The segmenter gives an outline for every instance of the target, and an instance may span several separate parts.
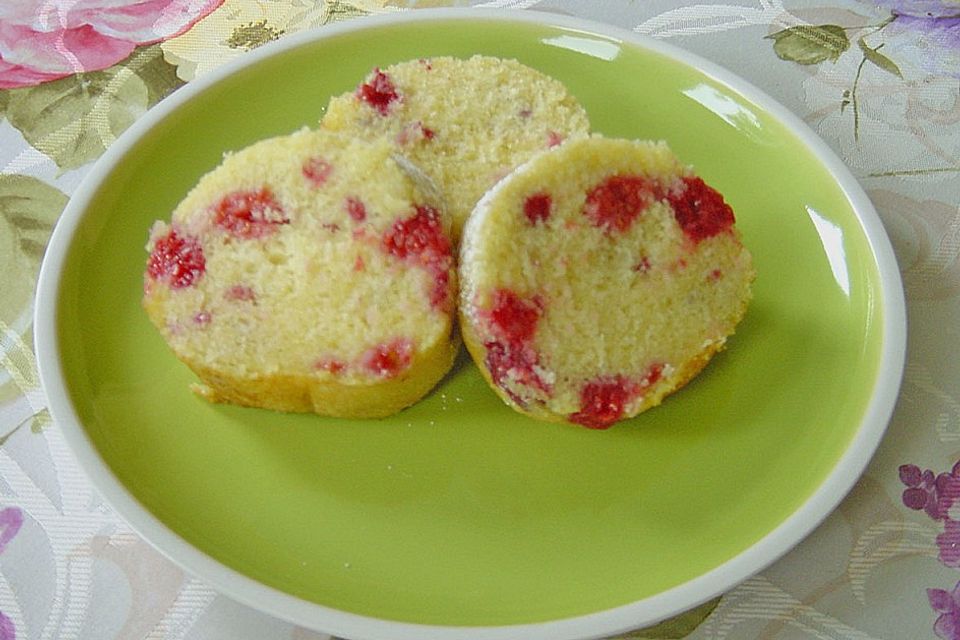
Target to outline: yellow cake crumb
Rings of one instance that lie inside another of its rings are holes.
[[[320,127],[367,139],[387,138],[393,142],[400,153],[425,172],[440,187],[453,223],[453,236],[456,241],[467,218],[479,198],[502,177],[535,154],[570,137],[585,136],[589,131],[588,115],[561,82],[516,61],[477,55],[468,59],[441,57],[408,61],[372,71],[356,91],[331,98]]]
[[[143,307],[171,348],[203,381],[197,391],[207,399],[288,411],[309,411],[343,417],[386,416],[420,399],[451,368],[458,345],[453,322],[456,282],[448,219],[392,159],[393,149],[387,142],[360,142],[332,132],[304,131],[263,141],[226,156],[221,165],[203,177],[173,212],[171,223],[157,222],[151,232]],[[412,234],[431,243],[409,240]]]
[[[677,160],[665,144],[593,137],[572,140],[529,161],[501,182],[481,200],[465,227],[461,250],[461,325],[465,343],[490,384],[509,405],[539,419],[569,421],[600,429],[656,405],[698,373],[727,340],[747,309],[754,272],[750,256],[742,244],[731,210],[722,197]]]

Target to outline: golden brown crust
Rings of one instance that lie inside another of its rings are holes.
[[[193,386],[193,392],[211,402],[263,408],[287,412],[314,412],[318,414],[346,418],[376,418],[389,416],[411,405],[428,393],[451,368],[459,348],[459,339],[454,339],[449,342],[443,342],[420,354],[410,367],[396,376],[376,384],[350,385],[307,375],[270,375],[247,379],[231,377],[206,368],[198,363],[183,360],[204,384]]]

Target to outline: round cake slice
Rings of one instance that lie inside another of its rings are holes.
[[[391,144],[354,141],[334,133],[303,130],[292,135],[265,140],[226,157],[221,165],[203,177],[172,214],[171,223],[155,222],[148,241],[143,306],[175,354],[197,374],[203,384],[195,389],[209,400],[287,411],[311,412],[340,417],[376,417],[389,415],[417,401],[431,389],[451,367],[458,347],[454,318],[456,278],[448,220],[393,159]]]
[[[320,127],[367,139],[383,137],[391,140],[402,154],[434,181],[443,194],[453,225],[454,240],[458,241],[463,224],[481,196],[502,177],[535,154],[573,136],[583,136],[589,133],[588,115],[561,82],[514,60],[477,56],[467,59],[444,57],[408,61],[372,71],[355,91],[332,98]]]
[[[460,326],[468,349],[489,383],[508,405],[535,418],[574,423],[601,430],[656,405],[695,376],[724,345],[747,309],[754,272],[750,255],[741,242],[732,210],[720,194],[678,161],[665,144],[593,137],[572,140],[527,162],[485,195],[468,221],[461,246]]]

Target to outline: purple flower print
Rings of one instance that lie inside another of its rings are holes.
[[[15,640],[16,636],[15,627],[13,623],[7,616],[0,612],[0,640]]]
[[[951,18],[960,17],[960,4],[955,0],[875,0],[876,5],[890,10],[896,16],[908,16],[924,18]]]
[[[884,28],[884,53],[899,59],[906,59],[929,72],[960,78],[960,4],[954,0],[875,0],[876,5],[889,9],[892,14],[892,21]]]
[[[921,470],[917,465],[907,464],[898,467],[899,478],[906,487],[902,494],[903,504],[914,511],[924,511],[932,520],[944,523],[944,529],[936,538],[941,563],[949,567],[960,568],[960,520],[954,519],[951,508],[960,498],[960,460],[949,471],[935,475],[931,469]],[[934,624],[934,630],[937,636],[944,640],[960,640],[960,582],[949,592],[943,589],[927,589],[930,606],[939,614]]]
[[[18,533],[23,523],[23,514],[20,508],[16,507],[6,507],[0,511],[0,554],[4,551],[7,546]],[[16,640],[15,624],[6,615],[0,612],[0,640]]]
[[[907,507],[914,510],[924,510],[931,519],[938,521],[947,519],[949,510],[960,498],[960,462],[958,462],[949,473],[945,472],[935,476],[933,472],[929,469],[921,471],[917,466],[912,464],[902,465],[899,469],[899,476],[902,483],[907,486],[902,495],[903,504]]]
[[[2,553],[10,542],[18,534],[23,522],[23,515],[21,509],[17,507],[6,507],[0,511],[0,553]],[[0,640],[3,640],[4,636],[0,633]]]
[[[951,592],[941,589],[928,589],[927,594],[931,607],[940,615],[934,624],[934,630],[937,636],[944,640],[960,640],[960,581]]]
[[[944,531],[935,538],[939,549],[939,558],[942,563],[947,566],[956,568],[960,567],[960,521],[946,519]]]

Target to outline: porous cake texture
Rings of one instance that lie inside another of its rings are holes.
[[[489,383],[508,405],[538,419],[571,422],[600,430],[656,405],[695,376],[724,345],[747,309],[754,272],[750,255],[742,245],[732,209],[717,192],[677,160],[665,144],[593,137],[570,140],[524,164],[483,197],[465,227],[461,249],[461,326],[466,345]]]
[[[341,417],[377,417],[391,414],[423,397],[451,367],[458,347],[454,322],[456,282],[448,219],[392,159],[393,147],[385,141],[358,141],[335,133],[304,130],[291,135],[269,139],[227,156],[219,167],[204,176],[173,213],[171,223],[156,222],[149,237],[143,307],[172,349],[200,378],[199,393],[210,400],[287,411],[312,412]]]
[[[389,138],[400,152],[434,181],[442,193],[453,222],[453,238],[457,241],[466,219],[481,196],[502,177],[535,154],[556,145],[568,137],[585,136],[589,131],[588,115],[561,82],[514,60],[476,56],[466,59],[443,57],[408,61],[372,71],[355,91],[332,98],[320,127],[365,139]]]

